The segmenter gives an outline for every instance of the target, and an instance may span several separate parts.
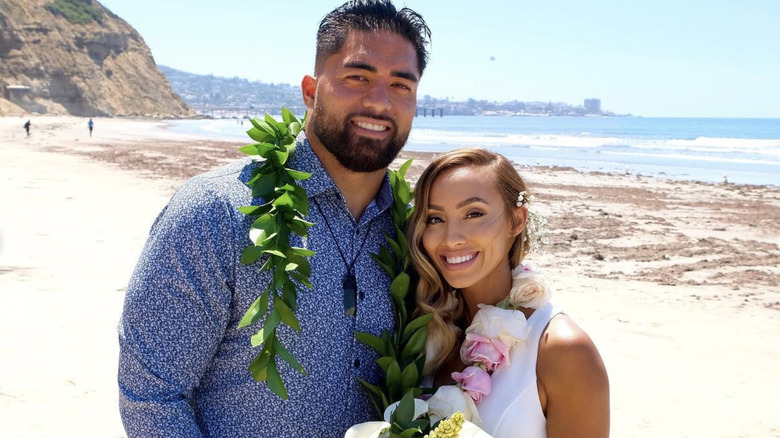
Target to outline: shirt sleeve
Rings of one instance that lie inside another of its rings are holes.
[[[118,331],[120,348],[118,378],[120,414],[129,437],[198,437],[202,435],[191,399],[195,387],[211,363],[223,337],[229,320],[233,286],[235,256],[232,218],[236,213],[230,205],[190,181],[179,190],[156,220],[128,287]]]

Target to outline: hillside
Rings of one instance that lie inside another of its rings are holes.
[[[235,77],[231,78],[220,77],[211,75],[200,75],[186,72],[160,65],[160,69],[167,77],[175,91],[192,107],[204,113],[212,109],[237,110],[277,111],[282,107],[286,107],[294,111],[305,112],[300,86],[295,86],[288,84],[272,84]]]
[[[68,114],[80,116],[141,116],[186,117],[195,114],[173,90],[166,78],[157,67],[150,50],[140,35],[127,23],[94,0],[0,0],[0,115],[22,115],[27,113],[50,114]]]

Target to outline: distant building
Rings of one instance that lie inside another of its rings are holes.
[[[587,113],[592,113],[596,114],[601,113],[601,100],[597,98],[588,98],[584,100],[584,106]]]
[[[29,96],[31,92],[31,88],[27,86],[17,85],[7,85],[4,90],[3,97],[9,100],[14,101],[20,100]]]

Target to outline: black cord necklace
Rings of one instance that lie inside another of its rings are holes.
[[[369,228],[351,262],[348,263],[341,249],[336,236],[331,227],[316,198],[311,198],[323,219],[329,232],[332,237],[341,258],[347,270],[347,272],[342,280],[343,299],[345,312],[346,316],[353,316],[356,314],[357,299],[357,283],[354,268],[356,262],[367,240],[373,225],[373,221],[369,224]],[[354,239],[351,242],[351,254],[354,250]]]

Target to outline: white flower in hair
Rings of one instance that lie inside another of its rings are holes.
[[[516,206],[519,207],[527,205],[531,201],[535,198],[534,197],[530,195],[525,191],[521,191],[518,195]]]
[[[530,247],[530,252],[540,252],[547,243],[547,220],[531,205],[535,198],[526,191],[519,192],[516,204],[517,207],[524,207],[527,211],[527,223],[526,221],[527,234]]]

